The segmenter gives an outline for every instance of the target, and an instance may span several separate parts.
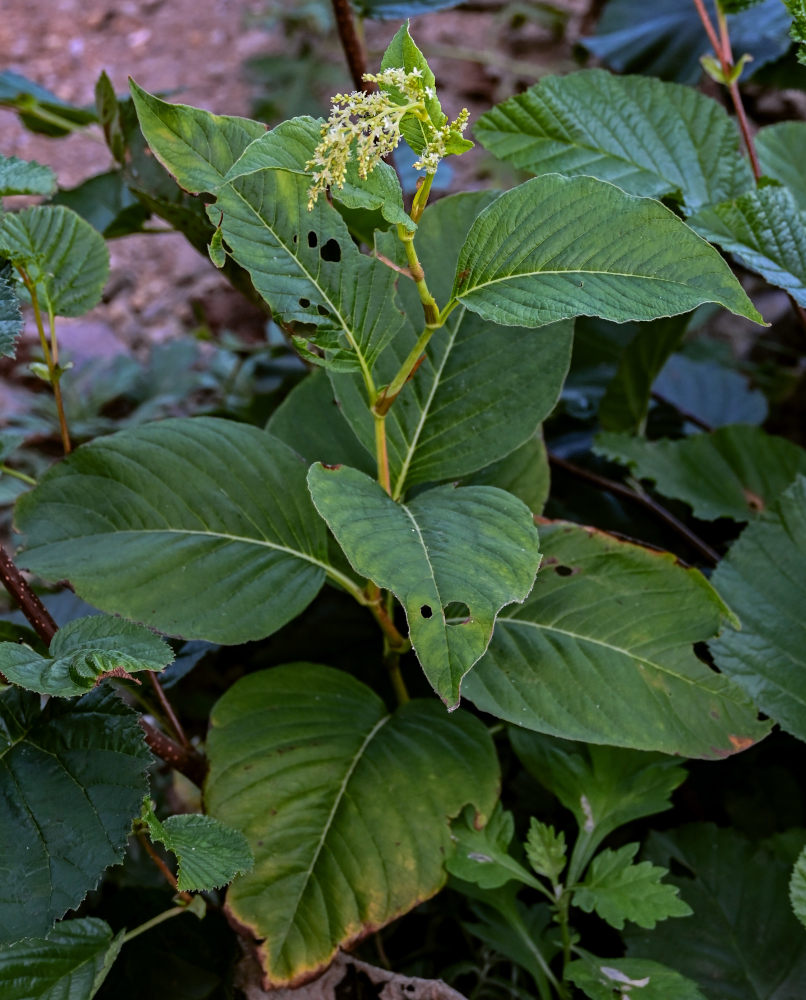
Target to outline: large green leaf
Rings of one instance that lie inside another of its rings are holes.
[[[0,155],[0,197],[11,195],[49,195],[56,189],[56,176],[50,167],[31,161],[24,161],[12,156],[8,157]]]
[[[804,848],[798,856],[790,878],[789,891],[790,901],[794,914],[806,928],[806,848]]]
[[[689,213],[704,205],[734,197],[751,187],[754,181],[747,161],[738,154],[739,132],[720,104],[689,87],[640,76],[619,77],[597,68],[559,77],[547,76],[524,93],[511,98],[482,115],[474,127],[474,135],[495,156],[534,174],[555,173],[592,176],[611,182],[631,194],[659,198],[668,196],[682,201]]]
[[[479,708],[525,728],[578,740],[705,758],[721,757],[746,747],[766,734],[769,725],[757,722],[755,708],[733,683],[710,669],[694,655],[691,644],[714,636],[727,609],[699,571],[680,568],[672,555],[652,551],[592,529],[559,523],[541,528],[545,559],[532,593],[526,603],[499,616],[489,651],[464,682],[463,693]]]
[[[8,947],[0,947],[0,980],[3,984],[3,1000],[91,1000],[103,982],[123,944],[123,932],[116,936],[104,921],[92,918],[65,921],[58,925],[44,938],[35,938],[22,941]]]
[[[750,386],[747,378],[734,369],[713,361],[690,358],[684,354],[674,354],[668,360],[652,387],[653,394],[685,415],[697,418],[713,428],[739,423],[759,425],[764,423],[768,414],[767,399],[761,391]]]
[[[23,322],[18,298],[4,270],[4,266],[0,264],[0,356],[14,357],[16,350],[16,341],[23,328]]]
[[[800,210],[794,197],[788,189],[780,187],[761,187],[735,199],[701,209],[689,222],[702,236],[735,256],[745,266],[760,273],[770,283],[784,289],[801,305],[806,305],[806,212]]]
[[[628,955],[662,961],[696,982],[710,1000],[793,1000],[806,994],[806,935],[789,907],[787,893],[790,865],[747,842],[736,832],[706,824],[695,824],[665,833],[651,833],[645,853],[649,859],[668,868],[673,863],[681,874],[669,876],[669,881],[679,886],[682,898],[693,908],[694,916],[665,924],[661,934],[627,930]]]
[[[570,963],[566,969],[567,978],[591,1000],[612,1000],[616,997],[640,996],[644,1000],[707,1000],[694,983],[669,967],[649,960],[624,958],[604,959],[590,957]]]
[[[461,485],[485,485],[494,486],[513,494],[525,503],[532,513],[541,514],[550,493],[550,469],[547,451],[543,438],[542,431],[538,431],[522,445],[507,456],[462,480]]]
[[[761,709],[788,731],[806,740],[806,615],[806,479],[802,474],[781,497],[779,503],[745,530],[718,567],[712,581],[741,620],[741,631],[727,629],[718,639],[709,644],[719,669],[747,691]]]
[[[539,563],[538,537],[531,513],[518,499],[494,487],[440,487],[423,492],[406,505],[395,503],[378,484],[363,473],[348,467],[328,468],[316,463],[309,471],[308,484],[315,503],[356,572],[395,593],[405,608],[413,647],[431,685],[451,709],[458,705],[461,680],[487,648],[497,613],[504,605],[524,600],[531,589]],[[464,604],[467,610],[460,620],[449,621],[445,615],[450,604]]]
[[[755,137],[755,147],[763,174],[782,183],[794,197],[800,211],[806,211],[806,181],[802,167],[806,153],[806,123],[798,121],[789,121],[774,124],[761,129]]]
[[[628,195],[612,184],[589,177],[567,178],[552,173],[528,181],[502,195],[480,214],[471,228],[459,257],[453,294],[470,309],[497,323],[535,327],[577,315],[594,315],[619,322],[652,319],[686,312],[705,302],[714,302],[758,322],[763,321],[721,257],[668,209],[653,200]]]
[[[208,418],[165,420],[100,439],[82,447],[44,476],[38,487],[18,502],[16,523],[27,538],[23,564],[49,579],[70,579],[80,596],[104,610],[152,625],[167,633],[236,644],[269,635],[303,610],[318,593],[326,574],[326,531],[311,504],[305,484],[305,466],[289,448],[266,433],[243,424]]]
[[[235,684],[213,708],[207,749],[211,767],[204,794],[209,813],[245,833],[256,857],[255,871],[232,884],[226,904],[232,918],[257,938],[267,986],[301,981],[326,965],[338,949],[379,928],[439,890],[446,878],[442,863],[451,847],[449,822],[468,802],[474,804],[483,825],[495,805],[499,775],[494,746],[483,725],[462,710],[449,716],[436,701],[411,701],[390,715],[376,694],[346,674],[314,664],[291,664],[246,677]]]
[[[4,877],[0,891],[0,943],[45,935],[66,910],[77,907],[89,890],[95,887],[105,867],[121,861],[130,829],[147,788],[146,769],[151,760],[134,713],[111,692],[99,688],[74,703],[52,698],[43,709],[38,696],[14,688],[0,693],[0,856],[3,860]]]
[[[180,104],[169,104],[144,91],[132,80],[129,85],[143,134],[156,157],[184,189],[192,193],[212,192],[222,183],[227,172],[248,145],[259,136],[265,133],[265,126],[258,122],[243,118],[215,115],[205,110]]]
[[[0,256],[25,269],[42,299],[41,305],[60,316],[79,316],[99,303],[109,269],[109,255],[103,239],[95,229],[74,212],[63,206],[35,206],[16,213],[8,213],[0,218]]]
[[[627,466],[638,478],[651,480],[662,495],[683,501],[690,505],[695,516],[705,520],[728,517],[738,521],[748,521],[774,503],[798,474],[806,474],[806,451],[786,439],[769,435],[757,427],[739,424],[720,428],[708,434],[698,434],[678,440],[664,439],[652,442],[625,434],[603,433],[596,438],[595,452]]]
[[[48,655],[41,655],[27,645],[11,642],[0,642],[0,671],[10,682],[39,693],[68,697],[85,693],[110,674],[128,674],[143,670],[160,671],[174,659],[173,651],[166,642],[144,627],[118,619],[99,615],[72,620],[59,629],[51,642]]]

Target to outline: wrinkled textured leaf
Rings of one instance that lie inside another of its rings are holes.
[[[806,474],[806,451],[786,439],[769,435],[759,428],[746,425],[736,425],[720,428],[708,434],[697,434],[678,440],[664,439],[652,442],[624,434],[602,433],[596,437],[595,452],[628,467],[640,479],[651,480],[660,494],[683,501],[691,507],[696,517],[706,520],[728,517],[738,521],[748,521],[769,507],[792,482],[798,474]]]
[[[803,611],[806,603],[806,478],[800,475],[774,507],[746,529],[717,568],[713,578],[714,583],[741,621],[741,632],[730,628],[709,645],[719,669],[746,691],[760,707],[786,730],[801,739],[806,739],[806,618]]]
[[[694,983],[669,967],[644,959],[615,958],[591,960],[577,960],[567,965],[566,976],[591,1000],[613,1000],[617,996],[634,996],[647,1000],[707,1000]]]
[[[0,980],[3,984],[3,1000],[91,1000],[103,982],[123,943],[123,933],[116,936],[104,921],[93,918],[67,920],[58,925],[44,938],[30,938],[8,947],[0,947]]]
[[[23,322],[18,298],[1,264],[0,266],[0,356],[15,358],[17,339],[23,328]]]
[[[668,873],[666,869],[647,862],[632,863],[640,845],[635,843],[625,845],[617,850],[604,849],[592,861],[584,881],[574,892],[572,903],[587,912],[595,912],[610,925],[621,931],[627,920],[652,930],[657,922],[674,916],[681,917],[689,916],[693,911],[684,901],[678,898],[678,888],[660,881]]]
[[[770,283],[784,289],[801,305],[806,305],[806,212],[800,212],[793,196],[785,187],[762,187],[731,200],[701,210],[689,220],[692,227],[704,237],[735,256],[745,266],[760,273]]]
[[[537,531],[529,511],[517,498],[491,487],[439,487],[421,493],[406,505],[397,504],[369,476],[348,467],[326,468],[316,463],[309,471],[308,482],[315,506],[327,522],[355,571],[396,594],[405,609],[413,646],[430,684],[451,709],[458,705],[461,680],[487,648],[498,611],[507,604],[524,600],[530,591],[540,560]],[[446,609],[454,602],[467,606],[467,615],[454,622],[446,620]]]
[[[35,206],[15,213],[9,213],[0,218],[0,256],[24,267],[42,300],[40,304],[51,308],[59,316],[79,316],[99,303],[109,269],[109,255],[103,239],[95,229],[74,212],[62,206]]]
[[[566,861],[566,848],[565,835],[562,830],[558,833],[553,826],[544,824],[532,816],[525,847],[529,863],[538,874],[547,877],[554,884],[565,867]]]
[[[802,167],[806,153],[806,123],[797,121],[775,123],[760,130],[754,140],[757,154],[763,174],[778,181],[788,188],[795,199],[800,211],[806,211],[806,181]]]
[[[101,688],[74,702],[51,699],[43,709],[37,695],[12,688],[0,693],[0,849],[5,875],[0,891],[0,942],[43,936],[68,909],[75,908],[99,880],[105,868],[122,860],[130,828],[147,788],[146,769],[151,759],[135,714],[112,693]]]
[[[12,195],[49,195],[56,189],[56,176],[50,167],[31,161],[26,161],[13,157],[0,156],[0,197]]]
[[[475,136],[493,155],[533,174],[589,175],[609,182],[634,195],[658,198],[667,196],[680,200],[688,211],[741,194],[754,184],[748,163],[739,153],[739,136],[735,125],[720,104],[690,88],[646,77],[618,77],[598,68],[558,77],[545,77],[536,85],[483,114],[473,128]]]
[[[649,934],[627,927],[626,934],[628,955],[662,961],[696,982],[709,1000],[792,1000],[806,994],[806,938],[787,901],[787,889],[791,866],[755,846],[730,829],[721,830],[710,824],[692,824],[667,833],[651,833],[644,853],[652,861],[668,867],[674,862],[692,874],[670,875],[667,880],[680,887],[682,897],[695,911],[690,918],[668,922],[661,931]]]
[[[464,682],[463,692],[477,707],[525,728],[573,739],[710,759],[737,752],[764,736],[769,727],[756,721],[756,709],[736,686],[698,660],[690,646],[715,634],[727,609],[699,572],[678,567],[673,556],[649,550],[587,527],[558,523],[540,528],[546,558],[528,601],[499,615],[490,649]]]
[[[268,986],[295,982],[327,965],[336,950],[380,927],[438,891],[446,880],[442,861],[450,849],[449,820],[472,802],[483,824],[491,814],[497,795],[499,773],[493,742],[479,721],[462,711],[448,717],[437,701],[411,701],[390,715],[377,695],[345,673],[311,664],[290,664],[243,678],[230,689],[213,709],[208,747],[211,768],[204,795],[210,814],[244,832],[256,856],[256,870],[234,882],[226,900],[231,916],[263,942],[258,947]]]
[[[789,888],[789,896],[793,912],[806,928],[806,849],[805,847],[798,857],[790,879]]]
[[[100,615],[71,620],[57,632],[51,643],[48,656],[43,656],[27,646],[9,642],[0,643],[0,670],[10,682],[39,693],[68,697],[83,694],[95,686],[111,671],[122,670],[129,674],[143,670],[160,671],[173,660],[173,652],[166,642],[144,627],[118,619]]]
[[[677,353],[669,359],[653,385],[652,392],[685,414],[698,418],[710,427],[720,427],[735,423],[762,424],[768,415],[767,401],[763,393],[749,387],[747,379],[736,371],[708,361],[698,361]]]
[[[326,532],[311,504],[304,480],[305,466],[287,446],[251,426],[207,418],[186,418],[158,422],[99,439],[78,449],[43,477],[38,487],[18,501],[17,524],[27,538],[23,564],[49,579],[70,579],[79,595],[101,609],[149,624],[165,632],[233,644],[269,635],[303,610],[318,593],[326,573]],[[193,598],[188,597],[192,573]]]
[[[595,315],[618,322],[634,319],[647,320],[686,312],[705,302],[716,302],[738,314],[760,322],[759,315],[718,253],[697,237],[682,221],[660,203],[626,194],[614,185],[588,177],[567,178],[551,174],[529,180],[499,197],[475,220],[460,254],[453,294],[471,310],[494,322],[534,327],[576,315]]]
[[[534,887],[538,884],[532,875],[508,853],[508,848],[514,834],[514,821],[511,813],[504,811],[499,805],[486,825],[478,830],[472,806],[466,809],[462,817],[453,824],[450,834],[455,846],[454,852],[446,858],[446,869],[452,875],[464,881],[473,883],[484,889],[495,889],[514,879]]]

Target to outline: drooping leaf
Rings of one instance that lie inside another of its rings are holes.
[[[48,656],[43,656],[27,646],[9,642],[0,642],[0,670],[10,682],[38,693],[68,697],[83,694],[95,686],[108,674],[123,671],[125,675],[143,670],[160,671],[173,660],[173,652],[167,643],[148,629],[119,619],[98,615],[73,620],[58,630],[51,643]]]
[[[449,716],[436,701],[411,701],[390,715],[377,695],[345,673],[312,664],[290,664],[244,678],[231,687],[213,710],[207,749],[211,768],[204,795],[210,814],[244,832],[257,859],[254,872],[234,881],[226,902],[230,915],[262,942],[258,947],[267,985],[284,985],[301,980],[327,965],[339,945],[344,946],[391,921],[440,889],[445,880],[443,861],[450,848],[449,820],[471,802],[485,823],[497,798],[498,766],[491,738],[478,720],[461,711]]]
[[[68,920],[59,924],[44,938],[31,938],[0,949],[0,980],[3,984],[3,1000],[91,1000],[103,982],[123,944],[123,933],[114,936],[112,930],[104,921],[94,918]]]
[[[550,825],[545,824],[532,817],[525,847],[528,859],[532,867],[538,874],[549,878],[552,884],[556,883],[566,864],[566,848],[565,835],[562,830],[558,832]]]
[[[318,593],[326,574],[326,532],[308,497],[304,464],[285,444],[250,426],[209,418],[163,420],[96,440],[80,448],[42,478],[38,487],[18,502],[16,523],[27,538],[23,565],[50,579],[70,579],[79,594],[101,609],[147,623],[168,633],[226,643],[238,643],[267,636],[300,613]],[[188,597],[189,572],[194,586],[192,600]]]
[[[698,571],[680,568],[672,555],[651,551],[593,529],[558,522],[541,528],[545,558],[533,590],[526,603],[499,615],[490,649],[464,682],[463,692],[477,707],[524,728],[572,739],[710,759],[731,754],[762,738],[770,727],[756,721],[756,709],[737,687],[702,663],[693,653],[692,644],[715,635],[727,608]]]
[[[786,187],[793,196],[800,211],[806,211],[806,179],[801,168],[806,152],[806,122],[787,121],[768,126],[760,130],[754,138],[755,147],[763,174],[778,181]]]
[[[308,482],[315,506],[327,522],[355,571],[396,594],[405,609],[411,641],[428,680],[450,709],[458,706],[461,680],[486,650],[498,611],[509,603],[523,601],[530,592],[539,563],[538,537],[531,513],[517,498],[491,487],[438,487],[421,493],[406,505],[395,503],[375,480],[349,467],[326,468],[318,463],[309,470]],[[455,621],[446,619],[446,611],[453,602],[467,606],[467,613]]]
[[[799,855],[792,872],[789,884],[789,897],[793,912],[806,928],[806,848],[804,848]]]
[[[122,860],[129,831],[147,788],[146,769],[151,759],[135,714],[107,689],[97,689],[74,703],[52,698],[43,709],[38,696],[13,688],[0,693],[0,856],[6,873],[0,891],[0,943],[47,935],[55,920],[80,903],[87,892],[95,887],[105,868]]]
[[[682,202],[687,212],[741,194],[754,184],[747,160],[740,156],[738,130],[721,105],[691,88],[640,76],[619,77],[597,68],[559,77],[547,76],[524,93],[511,98],[482,115],[474,127],[474,134],[493,155],[533,174],[589,175],[605,180],[634,195],[658,198],[669,196]]]
[[[713,578],[714,584],[741,620],[741,631],[730,628],[709,645],[720,670],[730,677],[754,699],[760,708],[789,732],[801,739],[806,739],[806,620],[803,613],[806,599],[806,479],[801,474],[772,509],[748,526],[718,566]]]
[[[103,238],[93,227],[74,212],[62,206],[34,206],[15,213],[8,213],[0,218],[0,256],[24,268],[42,300],[41,304],[60,316],[78,316],[89,310],[99,302],[109,269],[109,255]]]
[[[611,184],[589,177],[568,178],[551,174],[531,179],[500,196],[476,218],[460,254],[453,294],[466,306],[492,322],[534,327],[576,315],[595,315],[618,322],[653,319],[687,312],[705,302],[714,302],[760,323],[761,318],[720,256],[661,203],[628,195]]]
[[[23,328],[23,322],[18,298],[13,287],[8,279],[8,275],[4,266],[0,263],[0,356],[15,358],[17,340]]]
[[[31,161],[26,161],[13,157],[0,156],[0,197],[12,195],[49,195],[56,189],[56,176],[50,167]]]
[[[631,843],[616,850],[604,849],[593,860],[584,881],[574,892],[572,903],[586,912],[595,912],[610,925],[621,931],[627,920],[652,930],[657,922],[674,916],[683,918],[693,913],[688,904],[678,898],[678,887],[660,881],[669,872],[646,861],[634,864],[633,860],[639,849],[639,843]]]
[[[693,824],[665,833],[651,833],[644,854],[652,861],[668,868],[674,862],[687,872],[668,876],[668,881],[680,887],[681,896],[694,910],[692,917],[667,923],[661,933],[648,933],[627,927],[626,934],[628,955],[664,962],[696,982],[709,1000],[790,1000],[806,992],[806,938],[787,901],[787,889],[791,865],[748,842],[735,831],[706,824]]]
[[[671,793],[685,780],[686,773],[679,763],[669,756],[560,740],[520,729],[511,728],[510,739],[514,750],[530,774],[557,797],[574,815],[581,833],[586,837],[589,854],[615,829],[637,819],[671,809]]]
[[[213,192],[222,183],[227,172],[249,144],[265,132],[265,126],[258,122],[243,118],[217,115],[202,109],[179,104],[170,104],[148,93],[130,79],[130,90],[143,134],[157,159],[176,179],[180,186],[190,193]]]
[[[685,501],[699,519],[709,520],[724,517],[746,522],[767,509],[793,481],[798,474],[806,475],[806,451],[786,439],[770,435],[756,427],[740,424],[720,428],[708,434],[697,434],[678,440],[664,439],[652,442],[625,434],[602,433],[597,436],[594,448],[596,453],[627,466],[638,478],[651,480],[661,495]]]
[[[539,884],[525,867],[510,855],[508,849],[514,834],[514,821],[511,813],[504,811],[499,805],[486,825],[480,829],[476,825],[473,807],[468,807],[460,818],[452,825],[451,836],[455,846],[453,852],[446,860],[446,869],[452,875],[466,882],[474,883],[484,889],[495,889],[514,879],[522,883],[533,887]]]
[[[800,211],[793,195],[784,187],[760,187],[733,200],[704,208],[689,220],[693,228],[705,238],[732,254],[745,266],[760,273],[770,283],[786,290],[799,305],[806,305],[806,212]]]
[[[623,998],[635,996],[647,1000],[707,1000],[694,982],[665,965],[645,959],[616,958],[612,959],[591,958],[571,962],[566,969],[566,976],[591,1000],[613,1000],[617,996]]]
[[[143,819],[147,823],[151,838],[163,844],[178,859],[177,887],[178,891],[204,891],[219,888],[231,882],[235,877],[250,872],[254,866],[254,857],[243,833],[208,815],[196,814],[173,815],[161,822],[154,813],[151,803],[147,801],[143,810]]]
[[[710,361],[700,361],[675,353],[667,362],[652,387],[653,393],[685,415],[693,416],[713,428],[739,423],[759,425],[766,421],[768,406],[764,393],[750,387],[746,378],[732,369]]]

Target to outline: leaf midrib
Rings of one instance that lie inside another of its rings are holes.
[[[518,278],[525,278],[553,275],[603,275],[608,277],[640,279],[657,282],[668,285],[677,286],[692,290],[690,285],[684,281],[652,275],[591,269],[585,270],[576,268],[574,269],[557,269],[514,272],[458,290],[457,299],[469,295],[481,289],[506,281]]]

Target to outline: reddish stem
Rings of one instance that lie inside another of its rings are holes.
[[[332,4],[339,36],[356,90],[370,90],[374,87],[363,80],[363,76],[367,71],[367,65],[365,51],[357,32],[353,13],[349,0],[332,0]]]

